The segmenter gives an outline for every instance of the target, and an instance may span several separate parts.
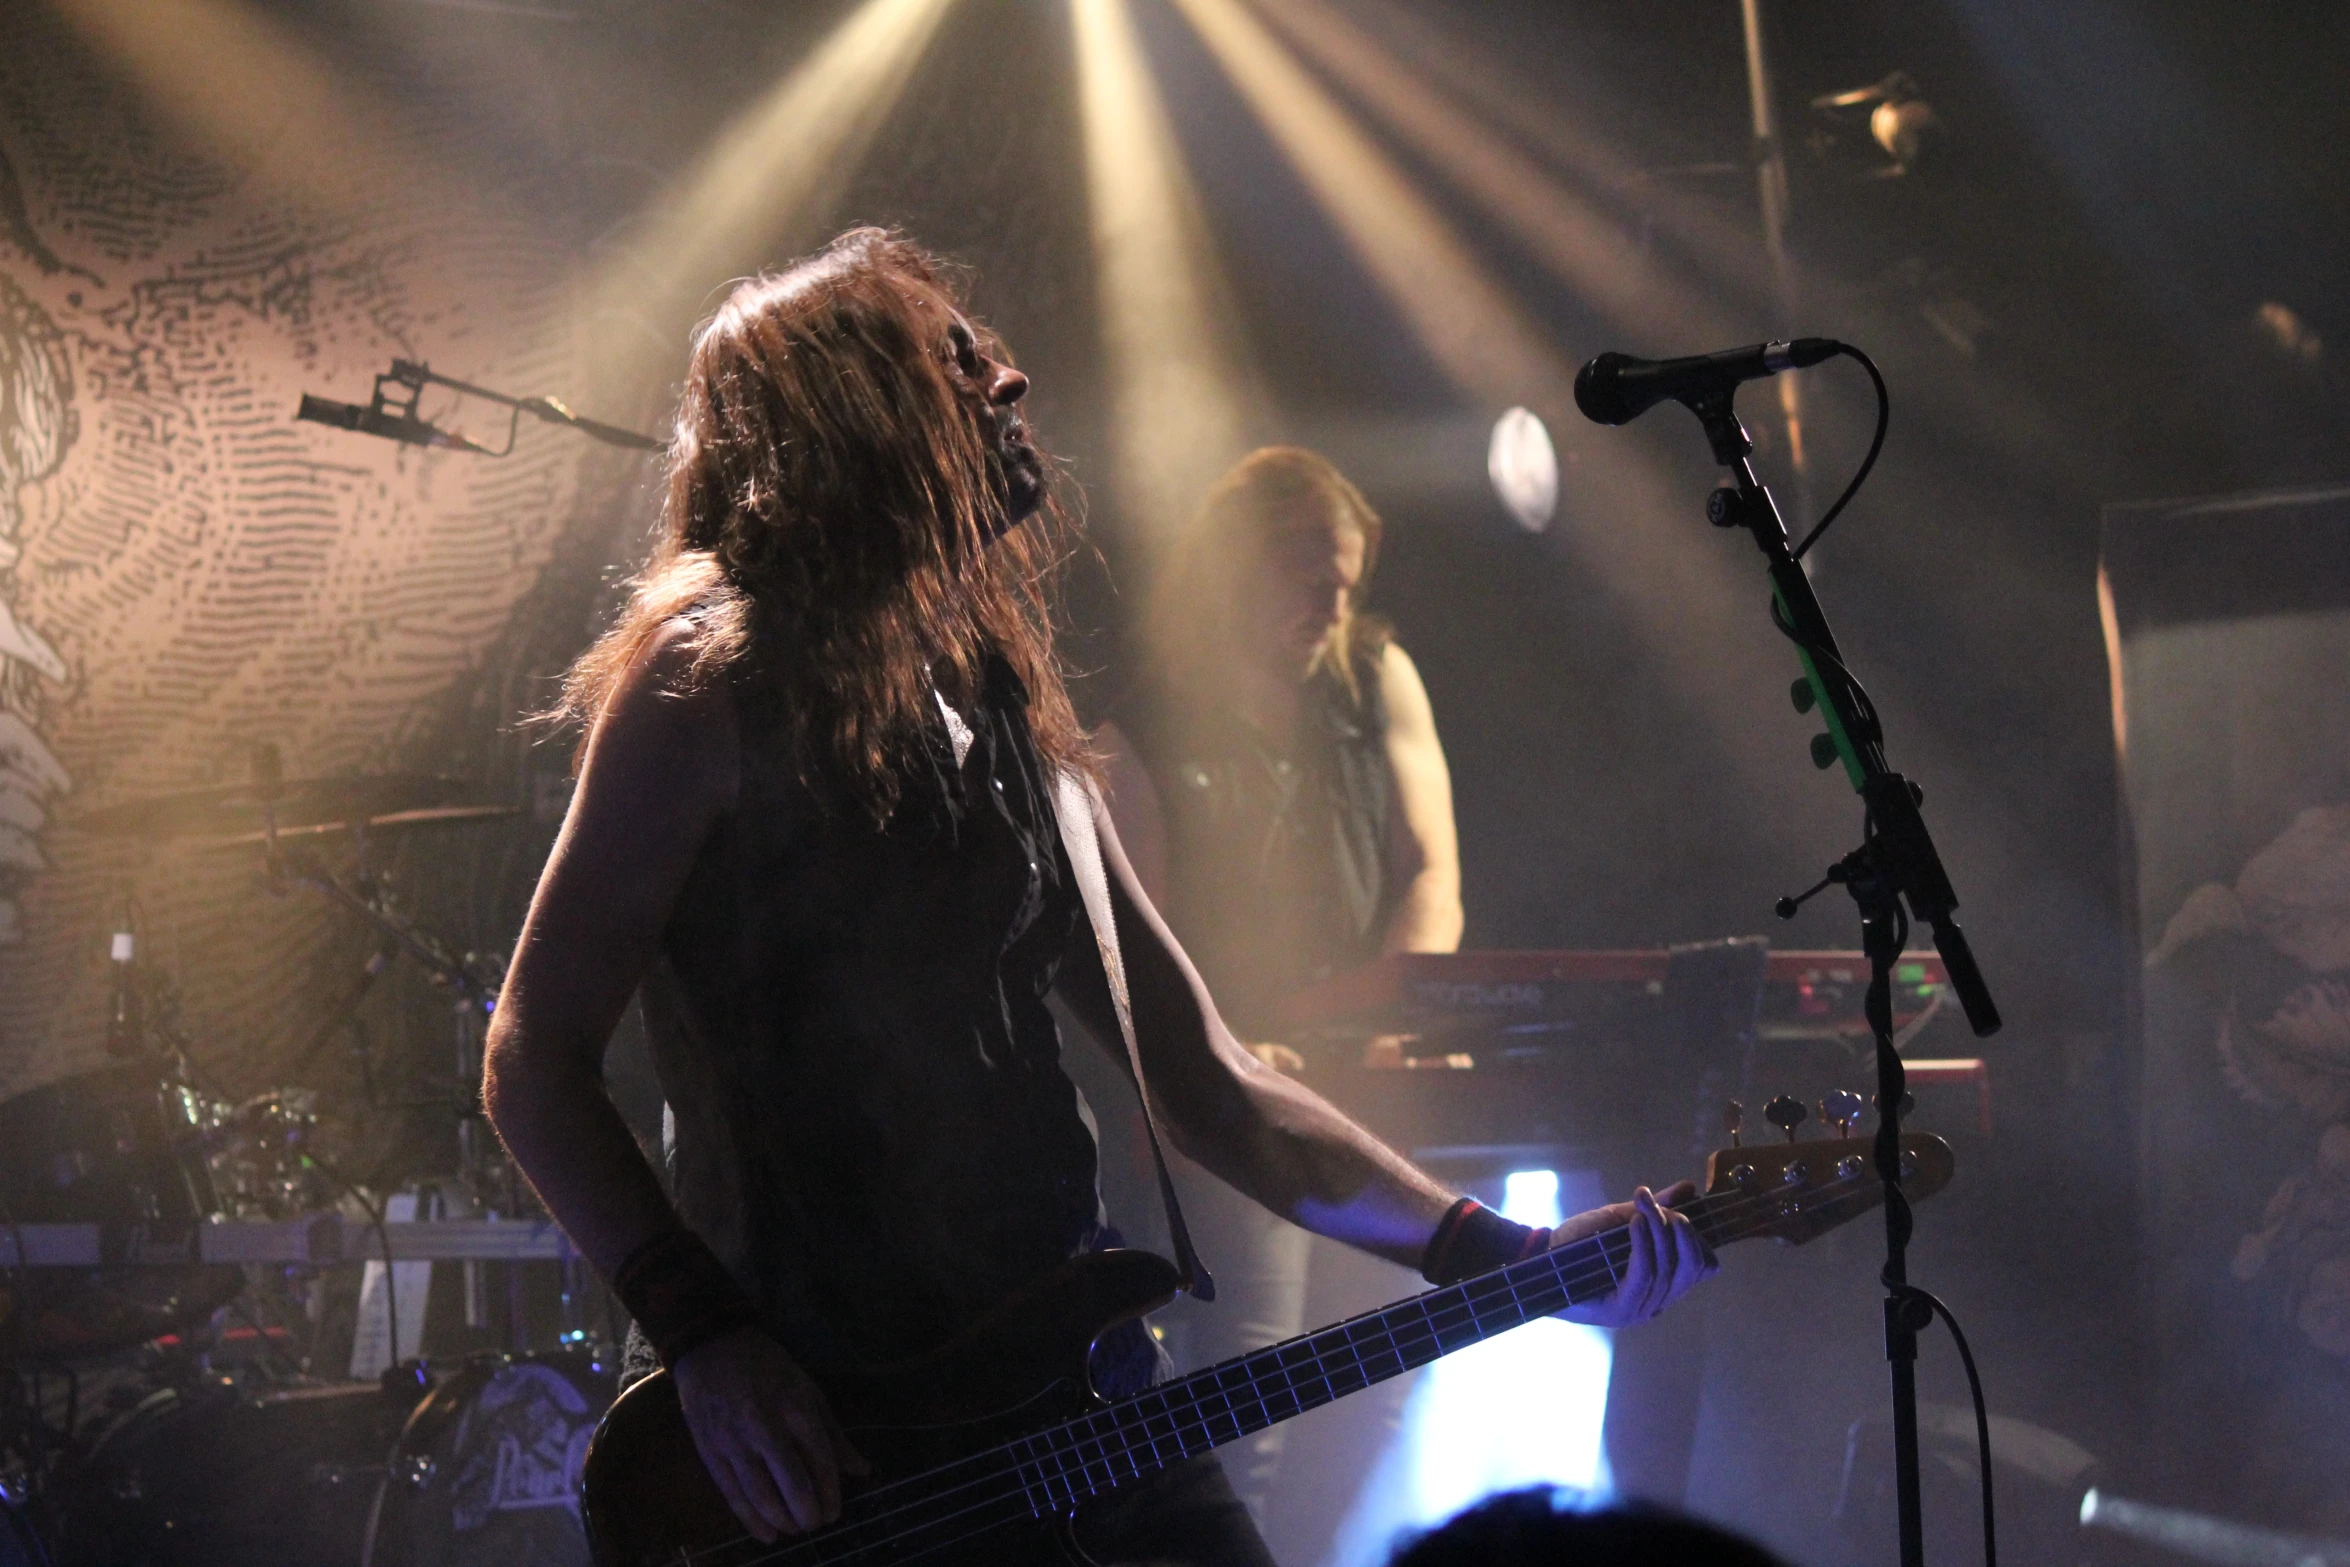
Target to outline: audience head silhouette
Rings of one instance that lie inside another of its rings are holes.
[[[1394,1558],[1389,1567],[1788,1567],[1781,1559],[1757,1545],[1727,1531],[1665,1509],[1635,1503],[1582,1511],[1568,1495],[1545,1486],[1494,1495],[1409,1543]]]

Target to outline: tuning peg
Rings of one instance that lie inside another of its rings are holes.
[[[1731,1099],[1725,1103],[1723,1119],[1730,1146],[1734,1148],[1742,1146],[1741,1137],[1744,1109],[1743,1105],[1739,1100]]]
[[[1916,1102],[1913,1095],[1905,1091],[1902,1096],[1898,1113],[1905,1118],[1914,1110]],[[1871,1095],[1870,1104],[1881,1111],[1882,1107],[1881,1096]]]
[[[1815,694],[1808,678],[1797,678],[1790,687],[1790,698],[1795,709],[1799,714],[1809,712],[1815,704]]]
[[[1773,1098],[1766,1106],[1764,1112],[1767,1119],[1784,1132],[1789,1142],[1795,1141],[1797,1127],[1808,1118],[1809,1113],[1802,1101],[1786,1096]]]
[[[1840,1089],[1831,1091],[1819,1103],[1819,1114],[1822,1122],[1837,1126],[1839,1137],[1848,1137],[1863,1117],[1865,1106],[1860,1096],[1847,1090]]]
[[[1835,740],[1831,735],[1824,733],[1811,738],[1810,745],[1810,756],[1815,768],[1825,770],[1835,766],[1840,756]]]

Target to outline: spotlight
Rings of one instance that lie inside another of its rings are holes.
[[[1867,109],[1865,124],[1870,138],[1891,162],[1873,165],[1859,174],[1861,178],[1897,177],[1912,172],[1922,151],[1940,137],[1940,123],[1935,111],[1920,93],[1917,82],[1908,72],[1895,70],[1875,84],[1813,98],[1812,109],[1832,125],[1842,126],[1851,123],[1854,111]],[[1825,156],[1839,143],[1839,136],[1825,129],[1816,131],[1808,142],[1815,154]]]
[[[1554,443],[1541,419],[1523,406],[1514,406],[1501,415],[1493,427],[1487,454],[1487,472],[1496,494],[1507,511],[1528,532],[1541,533],[1555,517],[1560,479]]]
[[[2254,326],[2269,345],[2289,358],[2305,364],[2316,365],[2323,360],[2324,340],[2299,313],[2280,301],[2270,300],[2260,304],[2254,314]]]
[[[1898,172],[1905,172],[1915,161],[1924,137],[1938,123],[1932,107],[1921,99],[1886,99],[1872,110],[1869,123],[1872,136],[1893,160]]]
[[[1341,98],[1298,58],[1246,0],[1175,0],[1176,7],[1327,217],[1448,379],[1488,405],[1522,399],[1564,405],[1573,371],[1546,348],[1547,336],[1486,266],[1460,232]]]
[[[715,303],[717,282],[777,263],[822,238],[867,149],[901,98],[954,0],[862,0],[760,97],[738,113],[637,218],[630,243],[614,246],[588,282],[583,310],[587,321],[643,327],[632,335],[613,335],[602,373],[608,385],[635,390],[642,376],[673,374],[686,337],[681,328]]]
[[[1564,1215],[1561,1197],[1562,1180],[1554,1169],[1514,1171],[1505,1177],[1503,1215],[1517,1222],[1543,1228],[1554,1228],[1563,1222]]]

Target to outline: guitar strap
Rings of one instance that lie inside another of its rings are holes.
[[[1195,1253],[1166,1158],[1151,1095],[1144,1075],[1110,895],[1093,813],[1099,799],[1092,785],[1073,773],[1061,772],[1056,781],[1056,814],[1083,905],[1093,930],[1149,1143],[1183,1291],[1204,1302],[1215,1299],[1214,1279]]]

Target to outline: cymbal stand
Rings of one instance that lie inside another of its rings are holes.
[[[274,885],[306,887],[373,927],[383,940],[382,950],[408,955],[453,997],[457,1167],[452,1187],[440,1195],[445,1208],[452,1194],[463,1211],[447,1217],[480,1217],[514,1209],[517,1184],[502,1150],[488,1131],[482,1104],[483,1034],[503,979],[498,966],[470,953],[460,956],[433,933],[396,910],[380,880],[366,870],[368,842],[363,822],[356,829],[361,871],[350,877],[335,876],[313,853],[288,849],[277,840],[274,817],[264,792],[265,849],[269,876]],[[463,1261],[465,1323],[477,1329],[487,1322],[481,1262]]]

